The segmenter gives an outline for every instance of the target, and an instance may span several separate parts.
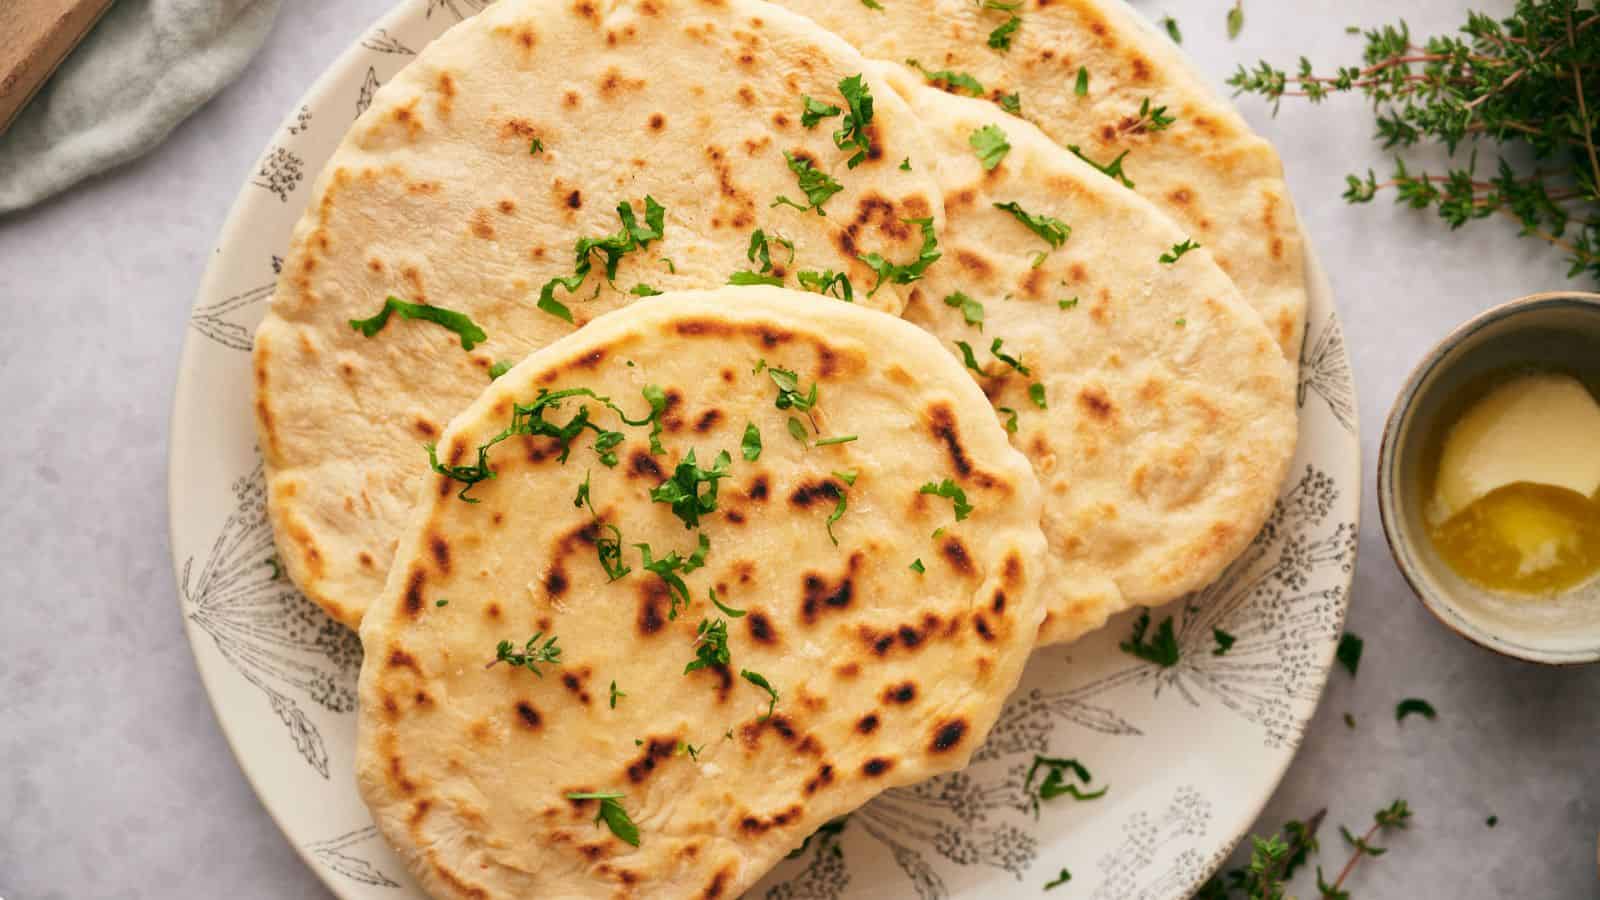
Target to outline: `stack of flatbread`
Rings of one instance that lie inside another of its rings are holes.
[[[280,558],[305,594],[362,635],[359,786],[384,834],[435,897],[736,897],[818,827],[889,788],[962,767],[982,741],[1035,646],[1075,639],[1129,606],[1162,604],[1210,582],[1245,548],[1267,516],[1295,446],[1292,374],[1305,305],[1299,232],[1275,155],[1131,12],[1107,0],[1028,0],[1015,7],[958,0],[582,0],[503,0],[442,36],[379,93],[321,174],[255,343],[256,413]]]

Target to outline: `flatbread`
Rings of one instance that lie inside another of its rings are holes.
[[[898,63],[915,58],[927,71],[956,71],[974,76],[991,99],[1017,93],[1022,114],[1063,146],[1077,145],[1086,157],[1106,166],[1127,150],[1123,168],[1137,191],[1173,217],[1192,239],[1207,247],[1276,337],[1286,358],[1298,359],[1307,301],[1302,237],[1277,154],[1189,64],[1179,49],[1121,0],[1022,0],[1009,51],[989,47],[989,35],[1013,14],[966,0],[886,0],[875,10],[856,0],[777,0],[782,5],[813,18],[874,57]],[[1177,120],[1163,131],[1137,127],[1140,106],[1147,100]],[[1080,67],[1089,76],[1086,96],[1075,93]]]
[[[1135,604],[1159,605],[1211,582],[1245,548],[1269,515],[1296,446],[1296,415],[1292,372],[1273,339],[1205,248],[1186,252],[1169,264],[1160,260],[1185,233],[1147,201],[1062,150],[1040,131],[984,101],[955,97],[928,87],[902,70],[889,77],[924,122],[940,154],[938,170],[947,214],[943,259],[915,286],[905,317],[936,335],[953,356],[963,340],[987,375],[974,374],[1006,419],[1016,421],[1012,443],[1029,456],[1045,490],[1043,525],[1050,547],[1042,643],[1067,641],[1102,625],[1108,616]],[[1054,249],[996,203],[1015,203],[1029,215],[1054,217],[1072,228],[1061,249]],[[1011,149],[987,172],[969,141],[984,127],[1001,128]],[[983,306],[980,324],[945,299],[959,292]],[[1030,374],[1013,369],[990,350],[996,339]],[[1029,393],[1042,384],[1044,410]]]
[[[772,235],[770,262],[793,285],[796,270],[841,270],[860,288],[856,303],[894,313],[903,306],[904,288],[893,282],[867,297],[874,275],[856,255],[876,253],[898,264],[917,259],[923,236],[906,218],[943,219],[928,167],[899,168],[902,158],[924,159],[929,151],[908,109],[873,76],[867,81],[875,100],[870,154],[853,170],[831,136],[843,115],[802,127],[802,95],[843,107],[839,82],[864,71],[865,61],[844,42],[790,12],[755,1],[628,0],[606,3],[504,0],[444,34],[380,91],[326,166],[295,234],[269,314],[255,337],[256,411],[279,553],[297,587],[339,620],[353,625],[381,589],[427,442],[484,387],[495,361],[514,362],[596,316],[637,299],[635,285],[658,290],[723,285],[735,271],[761,269],[747,254],[753,229]],[[613,288],[606,283],[598,250],[592,275],[572,294],[558,287],[552,297],[570,308],[574,324],[537,308],[542,284],[574,273],[575,241],[618,232],[623,201],[643,228],[647,195],[664,207],[664,237],[622,257]],[[389,295],[466,314],[488,335],[470,351],[445,327],[395,316],[380,333],[366,338],[348,324],[377,314]],[[783,153],[799,153],[843,186],[817,212],[769,206],[779,195],[807,203]],[[793,261],[777,236],[793,242]]]
[[[660,385],[669,399],[660,437],[665,454],[650,454],[647,425],[626,426],[600,401],[571,397],[542,418],[564,425],[586,404],[592,421],[627,434],[614,469],[602,465],[590,430],[572,441],[564,464],[556,437],[510,437],[487,456],[496,477],[474,483],[464,503],[461,481],[431,476],[404,534],[385,590],[363,621],[358,783],[380,829],[436,898],[736,897],[819,826],[883,791],[963,766],[982,741],[1019,676],[1043,615],[1037,599],[1043,550],[1038,486],[1025,458],[1011,447],[982,393],[930,335],[897,318],[772,287],[674,293],[605,316],[520,363],[451,423],[440,442],[444,460],[463,465],[544,389],[592,388],[637,421],[645,385]],[[667,503],[649,499],[691,449],[707,469],[721,450],[732,454],[714,509],[689,530]],[[636,542],[688,554],[699,533],[710,540],[704,566],[685,576],[691,604],[673,620],[671,588],[642,565]],[[534,632],[559,639],[560,660],[535,673],[503,663],[487,669],[501,640],[521,650]],[[637,849],[595,820],[596,801],[568,801],[567,793],[615,791],[639,833]],[[702,620],[726,620],[729,662],[685,674]],[[818,386],[813,409],[779,409],[777,368],[793,374],[799,396]],[[599,560],[598,540],[618,540],[631,573],[610,582]],[[920,489],[949,479],[972,509],[958,521],[954,499]],[[741,451],[747,423],[759,430],[762,448],[754,462]],[[759,672],[778,693],[776,704],[741,672]],[[734,619],[711,605],[711,592],[746,615]],[[575,491],[587,480],[591,507],[574,507]],[[827,522],[842,491],[848,505],[830,528]],[[790,416],[802,423],[805,444],[787,432]],[[818,435],[857,440],[815,446]]]

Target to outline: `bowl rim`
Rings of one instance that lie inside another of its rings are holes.
[[[1383,534],[1392,558],[1414,596],[1435,619],[1462,638],[1502,656],[1548,666],[1561,667],[1600,662],[1600,643],[1589,649],[1566,652],[1541,650],[1512,642],[1472,624],[1460,614],[1457,605],[1424,585],[1408,543],[1400,536],[1398,491],[1395,486],[1396,446],[1401,428],[1411,415],[1422,385],[1463,341],[1491,324],[1532,310],[1561,305],[1575,305],[1600,315],[1600,293],[1575,290],[1559,290],[1535,293],[1501,303],[1466,320],[1437,341],[1412,369],[1393,402],[1381,435],[1375,490]]]

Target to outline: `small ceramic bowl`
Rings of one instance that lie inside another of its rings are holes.
[[[1600,580],[1593,580],[1552,598],[1519,599],[1493,594],[1462,579],[1437,555],[1426,531],[1424,486],[1432,481],[1426,468],[1437,455],[1437,442],[1475,396],[1474,389],[1496,374],[1531,365],[1592,372],[1600,358],[1600,293],[1554,292],[1528,296],[1499,306],[1463,324],[1441,341],[1415,368],[1397,399],[1384,430],[1377,472],[1377,494],[1384,533],[1399,569],[1427,609],[1455,632],[1495,652],[1529,661],[1559,665],[1600,661]]]

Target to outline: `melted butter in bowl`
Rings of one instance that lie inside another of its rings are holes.
[[[1441,445],[1427,509],[1428,532],[1436,551],[1458,574],[1481,587],[1516,596],[1547,596],[1581,585],[1600,573],[1600,404],[1580,380],[1568,374],[1546,372],[1515,375],[1501,380],[1450,425]]]

